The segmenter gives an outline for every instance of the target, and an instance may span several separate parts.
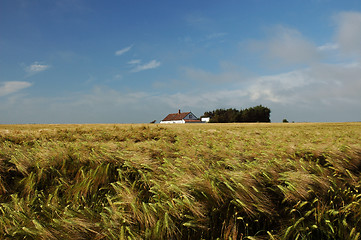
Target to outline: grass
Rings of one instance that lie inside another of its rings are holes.
[[[361,194],[360,190],[361,154],[361,123],[295,123],[291,124],[210,124],[174,125],[0,125],[0,234],[2,239],[282,239],[360,239],[361,219]]]

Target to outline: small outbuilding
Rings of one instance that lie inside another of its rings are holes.
[[[181,112],[179,109],[178,113],[173,113],[169,114],[161,121],[160,122],[161,124],[165,124],[182,123],[201,123],[201,121],[191,112]]]
[[[207,123],[210,122],[210,117],[204,117],[202,118],[201,119],[202,124],[203,123]]]

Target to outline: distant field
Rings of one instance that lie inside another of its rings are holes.
[[[37,125],[0,125],[0,239],[316,239],[360,239],[361,225],[361,123],[255,123],[251,124],[207,124],[173,125],[141,124]]]

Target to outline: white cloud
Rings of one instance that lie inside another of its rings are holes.
[[[135,64],[140,64],[141,63],[141,59],[133,59],[129,61],[128,60],[128,64],[132,65]]]
[[[169,106],[173,109],[183,108],[196,109],[211,110],[217,108],[223,108],[239,106],[240,108],[240,104],[245,104],[247,101],[247,91],[240,89],[218,89],[220,90],[198,92],[178,93],[160,96],[158,102],[162,102],[164,104]]]
[[[25,68],[27,69],[25,69],[28,73],[32,74],[44,71],[50,67],[49,65],[42,64],[38,62],[34,62],[33,64]]]
[[[317,48],[318,50],[323,51],[337,50],[339,49],[339,45],[336,43],[327,43],[318,47]]]
[[[142,65],[139,65],[132,69],[131,72],[138,72],[150,69],[158,68],[161,64],[160,62],[156,60],[153,60],[149,62]]]
[[[320,83],[323,83],[323,87],[318,89],[317,94],[313,97],[321,97],[328,100],[333,102],[336,99],[348,99],[351,101],[361,103],[361,83],[360,79],[361,73],[361,67],[360,63],[351,62],[353,63],[335,64],[325,64],[319,65],[312,69],[311,76]]]
[[[199,69],[185,68],[185,79],[193,80],[200,80],[209,84],[202,89],[198,88],[198,92],[186,94],[179,94],[169,97],[172,107],[181,103],[196,108],[197,106],[230,107],[254,103],[258,104],[273,105],[280,109],[284,108],[291,112],[295,112],[297,108],[322,109],[326,106],[334,105],[342,108],[347,108],[342,104],[352,104],[361,108],[361,81],[358,80],[361,75],[361,64],[358,62],[350,62],[352,63],[332,64],[313,63],[310,67],[272,75],[267,75],[255,77],[249,77],[243,76],[239,73],[230,71],[216,74]],[[228,80],[228,85],[216,85],[218,89],[212,88],[212,83],[221,83]],[[330,111],[329,116],[333,116]],[[303,112],[305,116],[308,114]]]
[[[286,63],[307,63],[316,59],[318,59],[318,54],[316,48],[314,44],[303,37],[301,33],[294,29],[282,27],[278,27],[276,30],[276,33],[268,43],[268,53],[271,58],[277,58]]]
[[[361,82],[359,78],[361,74],[361,65],[357,62],[339,64],[315,64],[308,68],[278,74],[255,77],[220,85],[215,89],[211,89],[208,83],[202,88],[189,88],[183,91],[158,93],[150,91],[123,92],[103,87],[95,87],[92,91],[81,94],[72,94],[61,99],[53,98],[44,99],[19,97],[12,102],[5,103],[0,101],[0,110],[7,112],[7,116],[1,119],[2,123],[16,122],[27,123],[31,122],[42,123],[81,123],[88,122],[92,123],[137,122],[149,122],[155,119],[160,120],[167,114],[181,109],[193,111],[198,117],[204,112],[219,108],[243,108],[255,106],[261,104],[270,108],[272,121],[280,122],[284,118],[293,121],[355,121],[360,120],[361,112]],[[8,94],[31,85],[30,83],[13,83],[0,88],[0,95]],[[213,74],[205,71],[198,70],[193,74],[216,80],[230,73]],[[189,81],[195,81],[188,78],[187,73],[184,78]]]
[[[131,45],[127,47],[119,50],[115,52],[116,57],[117,56],[120,56],[129,51],[132,49],[133,45]]]
[[[256,100],[264,102],[277,103],[283,105],[299,107],[306,106],[311,109],[321,109],[326,106],[333,106],[336,108],[344,108],[351,104],[360,107],[361,99],[361,84],[359,77],[361,74],[361,64],[352,63],[350,64],[318,64],[306,69],[296,70],[291,72],[268,76],[264,76],[254,79],[254,81],[248,88],[249,96],[252,101]]]
[[[249,96],[252,101],[260,100],[263,101],[279,103],[284,104],[293,104],[300,100],[298,95],[301,94],[306,86],[312,84],[313,80],[310,76],[309,69],[305,69],[303,70],[297,70],[285,73],[274,75],[263,76],[253,79],[252,83],[248,89]]]
[[[249,47],[250,49],[264,52],[267,59],[271,61],[272,64],[279,63],[287,65],[294,64],[308,64],[312,63],[316,61],[320,58],[320,55],[315,44],[304,37],[298,30],[282,26],[277,26],[270,29],[270,34],[267,40],[261,41],[254,40],[250,42]]]
[[[341,50],[342,50],[348,53],[356,53],[361,54],[361,12],[342,12],[335,17],[338,27],[337,31],[336,36],[337,41],[340,46]]]
[[[6,82],[0,83],[0,97],[3,96],[9,95],[9,94],[17,92],[25,88],[27,88],[31,86],[32,84],[28,82],[22,81],[8,81]]]

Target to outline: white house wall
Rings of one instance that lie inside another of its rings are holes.
[[[181,124],[186,122],[183,120],[174,120],[172,121],[160,121],[161,124],[171,124],[178,123],[179,124],[180,123]]]

